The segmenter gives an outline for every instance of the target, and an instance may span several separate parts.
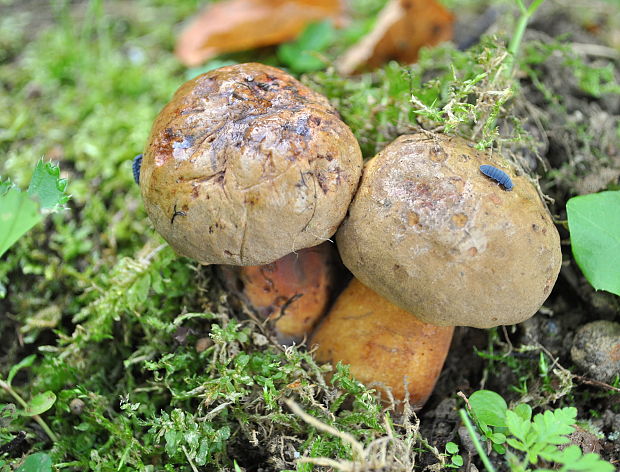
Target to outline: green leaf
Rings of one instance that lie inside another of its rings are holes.
[[[526,451],[527,447],[520,441],[513,438],[507,438],[507,444],[511,446],[513,448],[522,451]]]
[[[0,196],[0,257],[24,234],[43,219],[40,213],[38,204],[29,197],[27,193],[21,192],[17,187],[10,187],[4,194]]]
[[[447,442],[445,446],[446,452],[450,454],[454,454],[458,453],[459,449],[458,445],[453,442]]]
[[[462,456],[460,455],[455,455],[451,457],[451,461],[455,466],[460,467],[462,466],[464,462]]]
[[[578,460],[569,464],[569,470],[575,471],[594,472],[612,472],[617,469],[609,462],[603,460],[598,454],[594,453],[589,453],[584,455]]]
[[[620,296],[620,240],[620,191],[608,191],[599,193],[571,198],[567,203],[567,213],[572,249],[575,259],[588,281],[596,290],[605,290]]]
[[[12,367],[9,372],[7,379],[7,383],[11,386],[12,381],[19,370],[26,367],[30,367],[36,359],[36,354],[32,354],[23,359],[17,364]]]
[[[33,397],[28,403],[28,406],[24,410],[22,414],[25,416],[32,416],[39,415],[50,409],[56,401],[56,396],[52,391],[47,391]]]
[[[506,449],[504,445],[502,444],[492,443],[492,448],[496,453],[500,454],[504,454],[506,453]]]
[[[526,436],[530,429],[531,425],[530,421],[523,418],[516,413],[510,410],[506,412],[506,424],[509,430],[514,436],[522,441],[525,441]],[[531,415],[531,408],[530,413]]]
[[[26,458],[22,465],[18,468],[16,472],[51,472],[52,468],[52,460],[50,456],[44,453],[39,452],[31,455]]]
[[[502,427],[506,427],[506,417],[507,405],[504,399],[498,394],[492,391],[486,390],[480,390],[473,393],[469,399],[469,403],[476,418],[491,426]]]
[[[43,210],[58,210],[67,202],[69,197],[65,192],[67,184],[66,179],[60,179],[60,168],[50,162],[44,164],[42,160],[39,160],[36,166],[27,192],[31,196],[37,200]]]
[[[0,257],[24,234],[43,219],[42,212],[47,213],[62,210],[69,197],[65,192],[67,184],[66,179],[59,178],[60,172],[59,167],[49,163],[44,164],[41,159],[36,166],[27,192],[22,192],[8,180],[0,183]]]
[[[532,428],[538,435],[538,443],[559,444],[564,444],[570,441],[564,436],[573,432],[577,411],[575,407],[566,407],[550,411],[546,411],[542,414],[538,414],[534,416]]]
[[[527,421],[531,421],[532,409],[528,404],[524,403],[517,405],[514,409],[514,413],[519,416],[522,420]]]
[[[310,24],[295,41],[281,45],[278,49],[278,58],[295,72],[301,73],[319,70],[325,68],[325,62],[318,57],[315,53],[325,50],[333,41],[334,37],[334,30],[330,20]]]

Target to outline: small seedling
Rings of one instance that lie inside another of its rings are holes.
[[[462,467],[464,462],[462,457],[459,453],[459,446],[453,442],[448,442],[445,447],[446,455],[448,455],[450,459],[450,464],[447,464],[446,467],[458,469],[458,468]]]
[[[43,419],[39,416],[51,408],[56,400],[56,395],[50,391],[46,391],[36,395],[27,402],[18,394],[12,386],[12,382],[16,374],[22,369],[32,366],[36,358],[36,355],[30,355],[14,366],[10,370],[6,380],[0,379],[0,389],[2,389],[12,396],[23,409],[16,411],[19,415],[32,417],[38,423],[52,441],[57,441],[57,437]]]
[[[582,450],[576,445],[563,446],[570,443],[569,434],[573,432],[576,422],[577,410],[572,406],[536,414],[532,418],[532,410],[530,406],[523,403],[509,409],[504,399],[496,393],[488,390],[480,390],[472,394],[468,401],[469,412],[479,432],[491,445],[495,452],[506,456],[507,463],[512,472],[523,472],[534,470],[529,467],[545,463],[555,463],[558,470],[564,472],[573,471],[610,472],[615,469],[611,464],[601,459],[599,455],[594,453],[583,454]],[[474,443],[487,472],[494,472],[495,468],[491,465],[487,453],[480,445],[477,434],[474,430],[467,412],[461,408],[460,415]]]

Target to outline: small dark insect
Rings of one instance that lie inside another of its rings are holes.
[[[513,184],[509,176],[503,171],[493,166],[489,165],[480,165],[480,171],[487,176],[495,180],[500,184],[503,185],[506,190],[510,190],[513,188]]]
[[[179,216],[187,216],[186,212],[182,211],[177,211],[177,206],[175,203],[174,207],[173,212],[170,223],[171,225],[173,224],[176,217]]]
[[[140,178],[140,171],[143,155],[144,154],[140,154],[136,156],[135,156],[133,160],[132,168],[133,172],[133,176],[136,183],[139,184]]]

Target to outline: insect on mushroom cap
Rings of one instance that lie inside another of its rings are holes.
[[[535,187],[523,176],[515,176],[513,191],[508,192],[480,174],[482,162],[492,162],[497,166],[503,165],[501,156],[475,150],[467,140],[439,135],[418,134],[399,137],[366,164],[359,189],[336,236],[339,251],[344,263],[360,281],[400,307],[419,316],[425,322],[440,325],[461,325],[482,328],[521,322],[533,315],[548,296],[558,275],[561,263],[560,239],[554,224]]]
[[[505,189],[509,191],[512,190],[513,186],[512,180],[510,178],[507,173],[491,165],[486,164],[479,167],[480,171],[487,176],[495,180],[500,184],[504,186]]]

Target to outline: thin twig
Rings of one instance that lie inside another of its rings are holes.
[[[572,377],[581,383],[585,384],[599,387],[607,389],[618,392],[620,392],[620,388],[613,386],[603,382],[591,379],[578,375],[573,374]]]
[[[328,433],[340,438],[347,443],[351,445],[353,452],[353,459],[363,459],[364,455],[364,451],[362,445],[351,435],[345,432],[340,431],[320,421],[314,417],[306,413],[297,403],[290,399],[285,399],[284,401],[292,412],[309,424],[317,429]]]
[[[182,449],[193,471],[194,472],[199,472],[195,465],[193,463],[190,457],[186,447],[185,445],[182,445]]]

